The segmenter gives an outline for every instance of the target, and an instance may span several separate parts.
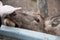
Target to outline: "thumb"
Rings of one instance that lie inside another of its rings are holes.
[[[23,8],[22,7],[19,7],[15,8],[15,10],[19,10]]]

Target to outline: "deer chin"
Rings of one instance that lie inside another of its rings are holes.
[[[8,19],[4,19],[4,25],[8,26],[15,27],[15,23]]]

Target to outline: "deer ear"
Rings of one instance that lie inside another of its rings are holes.
[[[0,6],[3,6],[3,4],[1,0],[0,2]]]

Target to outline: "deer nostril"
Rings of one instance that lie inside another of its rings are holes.
[[[14,12],[10,14],[8,15],[10,16],[14,16],[18,15]]]

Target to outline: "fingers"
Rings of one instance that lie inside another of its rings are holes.
[[[3,6],[3,4],[1,0],[0,2],[0,6]]]

